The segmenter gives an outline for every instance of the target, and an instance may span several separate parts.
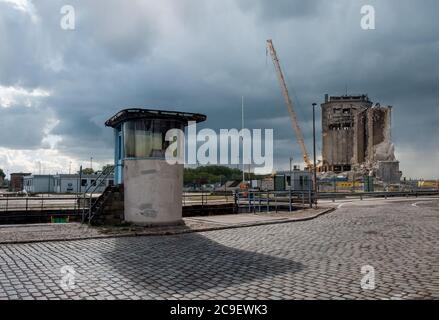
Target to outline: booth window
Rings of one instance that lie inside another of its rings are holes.
[[[174,120],[160,119],[140,119],[138,120],[128,121],[123,124],[125,158],[165,158],[166,149],[168,148],[170,143],[165,140],[167,131],[172,128],[179,128],[183,129],[184,125],[180,122]]]

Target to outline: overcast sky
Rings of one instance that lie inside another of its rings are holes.
[[[410,177],[439,178],[439,144],[438,139],[439,107],[439,2],[435,0],[326,1],[258,0],[129,0],[68,0],[0,0],[0,126],[2,135],[0,141],[0,167],[9,173],[17,171],[39,172],[39,161],[44,172],[68,172],[70,161],[74,171],[82,164],[89,166],[90,157],[100,164],[112,162],[113,148],[112,131],[104,126],[105,120],[122,108],[133,107],[160,108],[205,113],[209,119],[203,126],[215,129],[240,128],[241,96],[246,97],[246,121],[249,128],[273,128],[275,140],[275,166],[279,169],[286,168],[290,155],[302,159],[270,58],[266,56],[265,40],[272,38],[279,55],[293,98],[309,150],[311,150],[312,127],[311,104],[323,102],[325,92],[334,95],[344,94],[347,86],[349,93],[367,93],[374,102],[393,106],[393,138],[404,175]],[[376,12],[376,30],[361,29],[361,7],[366,4],[373,5]],[[76,15],[76,30],[63,30],[60,25],[62,6],[73,5]],[[319,136],[318,153],[322,149]]]

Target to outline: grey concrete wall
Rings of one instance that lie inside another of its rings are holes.
[[[58,180],[60,184],[60,185],[56,187],[56,192],[61,193],[73,192],[77,192],[78,190],[78,182],[80,186],[80,181],[78,181],[79,179],[73,179],[69,178],[71,179],[60,179]]]
[[[183,178],[183,165],[169,165],[163,160],[124,160],[124,183],[125,221],[142,225],[163,225],[181,223],[182,219],[182,200]]]
[[[399,162],[397,161],[381,161],[378,163],[377,178],[379,179],[385,183],[390,184],[397,184],[401,182],[401,173],[399,169]]]
[[[372,108],[367,111],[368,131],[368,140],[367,153],[369,162],[380,161],[394,161],[395,159],[391,144],[391,123],[392,111],[391,107],[382,107],[378,108]]]

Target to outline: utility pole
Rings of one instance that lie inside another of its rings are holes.
[[[249,164],[248,169],[248,180],[249,178],[250,185],[250,187],[252,182],[251,173],[251,164]]]
[[[242,132],[241,130],[242,136],[242,182],[245,183],[245,167],[244,150],[244,137],[243,133],[244,129],[244,96],[242,96]]]
[[[91,157],[90,160],[90,167],[93,171],[93,157]]]
[[[313,178],[314,190],[314,194],[316,202],[316,206],[317,204],[317,193],[318,189],[317,184],[317,180],[316,155],[316,135],[315,116],[315,107],[318,105],[315,103],[312,104],[313,108],[313,155],[314,159],[313,160]]]
[[[317,192],[317,171],[316,164],[317,166],[316,155],[316,133],[315,114],[315,107],[318,105],[315,103],[312,104],[313,108],[313,151],[314,157],[313,161],[314,173],[314,191]]]
[[[293,183],[292,178],[292,173],[293,169],[292,171],[293,168],[292,167],[293,157],[290,157],[289,161],[290,173],[290,190],[292,190]]]
[[[83,169],[81,164],[78,175],[77,188],[77,193],[81,193],[82,191],[82,173]]]

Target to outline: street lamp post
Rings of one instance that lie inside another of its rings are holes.
[[[289,161],[290,167],[290,180],[289,197],[289,211],[292,212],[292,189],[293,185],[292,176],[292,167],[293,157],[290,157]]]
[[[313,173],[314,177],[313,181],[314,185],[314,190],[316,198],[316,203],[317,201],[317,189],[318,191],[317,184],[317,177],[316,158],[316,143],[315,116],[315,107],[318,105],[315,103],[312,104],[313,108],[313,158],[314,156],[313,162],[314,160],[313,167]]]
[[[289,161],[290,173],[290,189],[292,189],[292,184],[293,186],[292,179],[292,169],[293,157],[290,157]]]

